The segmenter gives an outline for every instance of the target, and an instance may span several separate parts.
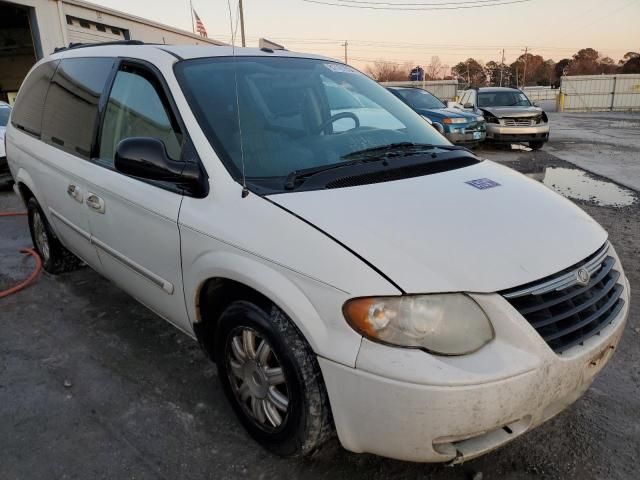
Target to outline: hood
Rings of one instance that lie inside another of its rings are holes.
[[[585,213],[571,202],[542,185],[513,170],[487,160],[476,165],[447,172],[390,182],[344,188],[271,195],[270,199],[310,222],[350,248],[376,267],[408,293],[426,293],[459,291],[478,292],[494,292],[522,285],[553,274],[578,262],[594,252],[606,241],[607,233]],[[480,190],[464,182],[476,179],[489,179],[501,185]]]
[[[482,111],[488,112],[498,118],[523,118],[536,117],[542,113],[543,113],[543,109],[539,107],[532,107],[480,107],[479,109]]]
[[[447,117],[454,118],[466,118],[473,121],[477,115],[461,111],[460,109],[450,108],[441,108],[439,109],[417,109],[416,111],[421,114],[429,117],[433,119],[439,119]]]

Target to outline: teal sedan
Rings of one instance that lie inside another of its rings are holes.
[[[388,87],[388,90],[421,115],[430,120],[435,128],[454,144],[473,147],[486,139],[486,123],[483,116],[457,109],[448,108],[445,104],[432,94],[419,88],[409,87]]]

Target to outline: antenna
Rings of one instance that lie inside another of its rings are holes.
[[[234,78],[236,102],[236,108],[238,124],[240,143],[242,175],[242,192],[241,194],[242,198],[248,197],[249,191],[246,185],[246,180],[244,154],[243,139],[241,120],[238,85],[236,60],[235,51],[235,36],[237,28],[237,20],[236,23],[236,27],[234,30],[233,17],[230,0],[227,0],[229,12],[232,46],[232,56],[234,64]],[[240,4],[237,5],[240,9]]]

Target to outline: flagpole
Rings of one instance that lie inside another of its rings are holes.
[[[192,0],[189,1],[190,8],[190,12],[192,23],[192,31],[195,35],[195,26],[194,11],[192,3]]]
[[[243,4],[242,0],[239,0],[239,6],[238,4],[239,10],[241,29],[241,35],[242,47],[246,47],[245,34],[244,17],[243,8]]]

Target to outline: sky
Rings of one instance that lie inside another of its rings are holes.
[[[515,0],[358,0],[315,0],[320,2],[354,5],[356,9],[301,0],[243,0],[247,46],[257,46],[258,38],[264,37],[282,44],[290,50],[316,53],[344,59],[343,41],[348,41],[348,62],[360,70],[378,59],[426,66],[434,55],[439,56],[443,64],[451,66],[470,57],[485,61],[500,61],[502,47],[507,62],[511,63],[528,48],[530,52],[556,61],[569,57],[581,48],[592,47],[617,61],[628,51],[640,51],[640,0],[521,0],[517,3],[450,10],[405,10],[429,7],[420,4],[444,4],[445,8],[480,5],[489,2],[511,2]],[[91,0],[95,3],[191,31],[189,0]],[[204,23],[210,38],[231,42],[230,3],[235,27],[237,16],[237,0],[192,0],[193,6]],[[238,27],[236,44],[241,43]],[[366,9],[362,6],[375,6],[377,9]],[[391,10],[379,9],[393,5]]]

